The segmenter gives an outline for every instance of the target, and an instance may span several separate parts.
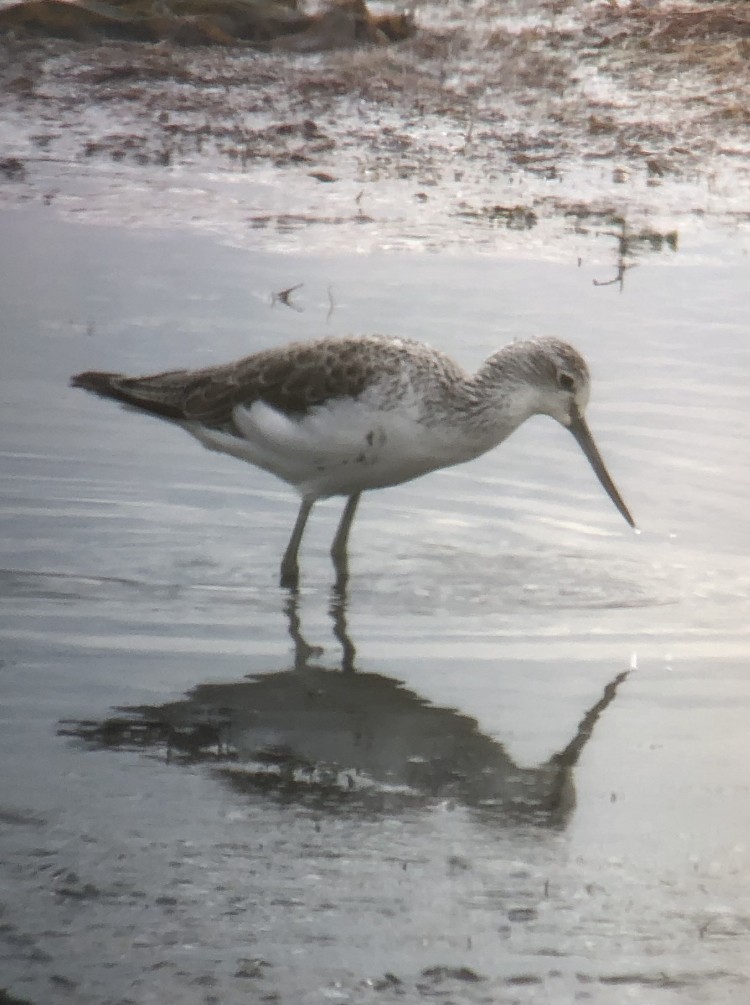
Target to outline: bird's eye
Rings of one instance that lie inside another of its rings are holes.
[[[567,373],[563,372],[558,375],[558,385],[564,390],[573,392],[575,386],[575,382],[573,377]]]

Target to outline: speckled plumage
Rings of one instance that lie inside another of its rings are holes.
[[[372,335],[353,338],[328,338],[310,342],[296,342],[283,347],[264,350],[234,362],[195,370],[176,370],[140,377],[129,377],[119,374],[92,372],[83,373],[71,379],[74,385],[177,421],[197,421],[219,426],[230,424],[234,406],[251,404],[259,400],[287,414],[299,416],[332,399],[347,397],[356,399],[368,388],[378,385],[396,395],[399,381],[407,371],[422,385],[437,380],[441,386],[449,387],[467,376],[450,358],[416,341]]]
[[[343,568],[349,531],[361,491],[397,484],[433,470],[466,461],[496,446],[532,414],[547,413],[572,431],[621,514],[633,523],[602,463],[582,415],[589,397],[589,373],[584,359],[568,344],[552,338],[511,343],[488,358],[474,375],[467,373],[446,354],[414,340],[374,336],[329,338],[261,351],[234,363],[193,370],[176,370],[139,377],[89,371],[72,378],[71,384],[180,424],[209,448],[229,453],[267,470],[293,485],[303,498],[300,513],[282,564],[282,582],[297,582],[297,550],[309,511],[317,499],[335,494],[349,497],[334,543],[334,556]]]

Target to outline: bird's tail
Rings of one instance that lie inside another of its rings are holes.
[[[122,379],[122,375],[113,373],[93,371],[87,371],[71,377],[69,386],[82,388],[103,397],[118,397],[119,392],[114,382]]]
[[[101,397],[108,398],[164,418],[179,419],[184,417],[178,403],[178,396],[173,393],[165,393],[165,388],[158,383],[154,377],[134,378],[115,373],[95,371],[87,371],[71,377],[70,386],[84,389]]]

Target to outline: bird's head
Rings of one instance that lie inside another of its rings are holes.
[[[586,456],[601,484],[618,510],[631,527],[635,527],[634,521],[606,468],[585,419],[585,412],[590,396],[590,374],[585,360],[571,345],[554,338],[542,338],[508,345],[488,361],[500,371],[518,390],[523,386],[528,414],[548,414],[571,432]]]

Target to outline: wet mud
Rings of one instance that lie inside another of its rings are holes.
[[[354,234],[360,248],[405,245],[426,248],[534,243],[613,232],[628,262],[675,251],[679,233],[715,223],[733,228],[747,224],[748,210],[741,194],[747,184],[750,95],[748,13],[737,3],[590,4],[572,0],[518,0],[514,3],[419,7],[410,39],[335,52],[309,28],[295,52],[260,52],[243,45],[183,46],[169,40],[153,44],[112,40],[62,41],[10,31],[2,37],[2,108],[6,153],[0,174],[2,202],[36,198],[63,206],[72,183],[53,164],[75,166],[79,179],[111,164],[126,172],[125,189],[156,188],[187,173],[215,193],[218,173],[273,192],[243,214],[244,228],[284,233],[331,229]],[[140,204],[142,220],[153,210]],[[138,200],[125,214],[138,214]]]
[[[292,0],[225,0],[221,3],[198,0],[175,0],[171,3],[155,3],[121,0],[91,3],[86,0],[22,0],[0,8],[0,32],[17,36],[58,37],[86,42],[98,37],[143,42],[166,42],[178,45],[235,45],[244,43],[264,49],[278,49],[291,52],[309,52],[365,45],[386,45],[413,35],[413,18],[408,14],[371,14],[363,0],[337,0],[317,13],[306,13]]]

